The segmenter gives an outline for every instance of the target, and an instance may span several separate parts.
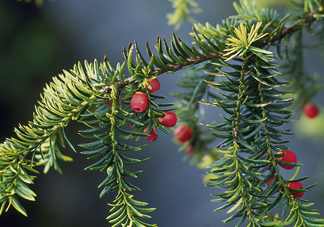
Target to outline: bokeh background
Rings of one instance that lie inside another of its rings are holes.
[[[122,48],[135,39],[143,49],[147,39],[153,49],[158,35],[170,40],[174,28],[167,25],[166,13],[172,12],[171,2],[164,0],[120,0],[116,1],[106,0],[58,0],[54,2],[45,0],[43,7],[37,8],[33,3],[27,4],[13,0],[0,0],[0,138],[2,142],[7,137],[15,136],[13,130],[19,123],[24,124],[31,120],[34,107],[45,84],[64,69],[69,70],[79,61],[87,60],[91,62],[96,58],[100,62],[106,54],[114,64],[123,61]],[[224,212],[212,213],[218,205],[209,201],[214,198],[209,194],[218,192],[204,186],[202,180],[204,171],[183,161],[184,153],[178,152],[179,146],[171,141],[171,136],[159,134],[159,138],[137,154],[139,158],[152,157],[146,162],[136,166],[144,172],[135,183],[143,190],[135,193],[135,198],[148,202],[150,207],[156,207],[149,222],[164,227],[184,226],[188,227],[225,226],[233,226],[233,223],[223,225],[221,220],[228,216]],[[99,200],[100,190],[96,188],[105,177],[105,173],[86,171],[82,170],[91,163],[86,157],[66,149],[65,153],[73,158],[75,162],[61,164],[63,176],[53,170],[45,175],[40,173],[31,188],[38,194],[35,202],[21,200],[27,211],[29,218],[24,217],[12,208],[0,217],[0,226],[7,227],[53,227],[93,227],[110,226],[106,219],[110,208],[107,203],[112,202],[114,195],[109,195]],[[297,113],[295,118],[300,118],[300,122],[292,126],[296,134],[289,145],[296,153],[304,165],[299,176],[310,175],[309,179],[305,181],[306,185],[319,182],[318,186],[309,190],[304,197],[317,203],[314,206],[324,214],[323,165],[323,141],[324,135],[323,114],[315,121],[308,121]],[[201,23],[210,22],[213,26],[234,13],[233,1],[225,0],[205,0],[199,2],[204,12],[193,17]],[[159,94],[167,94],[176,90],[174,83],[182,72],[159,77],[162,86]],[[310,72],[322,72],[322,64],[317,53],[309,50],[306,60]],[[72,124],[67,131],[67,135],[73,144],[83,143],[83,138],[77,136],[78,124]],[[188,34],[192,28],[191,23],[184,23],[176,34],[189,45],[191,38]],[[219,110],[210,109],[205,119],[212,121],[212,116],[219,115]],[[319,104],[323,104],[323,92],[313,99]],[[262,1],[267,4],[271,3],[281,11],[284,7],[277,5],[278,1]],[[169,102],[176,101],[170,95]]]

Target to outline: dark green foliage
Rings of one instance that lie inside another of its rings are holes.
[[[281,73],[276,70],[277,64],[270,63],[275,60],[274,56],[261,41],[268,39],[263,33],[264,29],[259,22],[255,26],[250,24],[254,22],[256,18],[263,20],[258,14],[253,14],[253,10],[243,5],[242,8],[236,7],[239,13],[238,18],[246,20],[240,24],[240,28],[235,30],[225,44],[229,46],[225,50],[225,60],[212,61],[220,75],[226,78],[217,82],[212,81],[208,82],[211,86],[219,90],[224,99],[206,103],[220,108],[228,115],[223,117],[224,121],[219,123],[206,125],[219,132],[212,133],[215,137],[223,139],[217,147],[231,147],[218,151],[224,153],[224,158],[211,164],[211,172],[215,177],[208,186],[222,188],[226,191],[216,195],[215,202],[227,202],[216,210],[229,209],[226,213],[234,213],[223,222],[231,221],[236,218],[240,218],[236,226],[240,226],[247,218],[250,226],[280,226],[293,223],[297,226],[303,225],[308,226],[323,225],[323,219],[304,218],[306,212],[300,210],[304,203],[296,201],[287,188],[288,181],[281,176],[276,163],[284,164],[277,160],[275,153],[288,148],[283,144],[288,141],[282,141],[282,134],[293,134],[288,130],[277,129],[290,121],[290,115],[294,112],[287,109],[292,103],[292,99],[288,92],[280,91],[289,83],[279,82],[277,78]],[[284,222],[279,218],[270,218],[269,212],[285,203],[283,214],[289,209],[290,213]],[[273,183],[265,189],[261,188],[275,175]],[[264,156],[266,152],[270,152],[270,159],[265,159],[269,155]],[[276,21],[278,17],[275,13],[272,21]],[[282,30],[275,39],[279,38],[283,34]],[[276,25],[282,27],[282,21]]]
[[[225,80],[220,79],[220,82],[207,82],[213,87],[221,91],[224,98],[209,104],[223,109],[227,113],[222,123],[210,124],[206,125],[217,131],[213,135],[224,140],[216,146],[221,148],[231,145],[228,149],[219,151],[225,154],[224,158],[211,164],[212,172],[216,177],[209,186],[218,187],[226,189],[225,193],[214,195],[222,199],[214,201],[227,202],[217,210],[229,208],[228,213],[235,213],[223,222],[227,222],[235,218],[240,218],[239,224],[246,219],[250,219],[250,226],[259,226],[258,222],[266,217],[267,213],[279,205],[285,198],[279,193],[279,198],[272,201],[273,194],[277,191],[270,188],[263,191],[262,186],[270,180],[274,174],[279,175],[279,168],[274,165],[276,159],[270,158],[270,164],[263,156],[268,151],[272,155],[280,150],[289,148],[283,145],[281,138],[283,134],[293,134],[288,130],[281,130],[276,128],[288,122],[291,111],[285,110],[291,103],[291,98],[287,98],[277,88],[286,85],[276,79],[276,65],[272,63],[273,55],[269,53],[264,53],[260,56],[254,53],[255,49],[247,50],[241,58],[233,57],[231,63],[220,60],[214,63]],[[271,170],[268,176],[264,170]],[[228,73],[227,69],[236,69]],[[244,27],[240,26],[243,32]],[[252,27],[251,32],[255,32]]]
[[[168,0],[173,3],[172,6],[174,8],[174,12],[173,13],[169,13],[165,16],[168,18],[168,24],[171,25],[175,25],[176,30],[180,28],[182,24],[185,20],[195,23],[196,21],[190,16],[188,16],[192,13],[199,13],[203,10],[197,7],[199,6],[197,2],[193,0]]]

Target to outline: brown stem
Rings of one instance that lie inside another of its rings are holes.
[[[282,39],[286,36],[291,34],[301,29],[305,26],[314,21],[317,19],[316,15],[319,14],[324,14],[324,9],[317,9],[310,13],[305,16],[299,23],[283,29],[283,31],[279,34],[269,39],[269,37],[265,37],[262,41],[264,47],[266,45],[270,42],[275,42]],[[186,63],[178,64],[168,64],[168,66],[172,68],[170,69],[171,68],[165,69],[155,68],[155,75],[158,75],[167,73],[171,72],[172,73],[190,65],[196,64],[214,59],[216,59],[222,57],[223,53],[219,52],[220,53],[209,53],[213,56],[211,57],[204,57],[192,58],[188,58]],[[134,82],[133,76],[128,78],[126,78],[122,81],[120,81],[116,82],[116,85],[120,88],[124,87],[129,84]]]
[[[309,24],[317,19],[316,15],[318,14],[322,14],[324,13],[324,9],[318,9],[308,14],[297,24],[290,27],[284,28],[281,34],[279,34],[269,41],[274,42],[280,40],[286,36],[295,32],[301,29],[305,26]]]

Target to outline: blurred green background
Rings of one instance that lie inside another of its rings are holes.
[[[117,1],[101,0],[67,0],[45,1],[43,8],[37,8],[33,3],[27,4],[13,0],[1,0],[0,5],[0,137],[2,141],[7,137],[14,136],[13,128],[20,124],[26,124],[32,117],[34,107],[45,84],[50,82],[52,77],[58,75],[63,69],[70,70],[77,61],[93,61],[96,57],[100,62],[106,54],[113,63],[123,62],[122,48],[135,39],[143,50],[147,39],[153,48],[157,36],[163,36],[170,41],[173,28],[167,25],[166,13],[172,12],[171,3],[165,0],[121,0]],[[218,205],[209,201],[214,198],[209,194],[216,192],[203,186],[202,179],[204,172],[182,161],[184,154],[177,152],[178,146],[170,141],[171,137],[160,133],[159,139],[138,153],[139,158],[152,157],[149,161],[134,167],[145,171],[135,184],[144,191],[135,193],[135,198],[148,202],[150,207],[157,207],[149,221],[163,227],[184,226],[188,227],[221,226],[232,226],[232,223],[225,225],[220,221],[227,216],[224,212],[212,213]],[[51,170],[47,175],[40,174],[31,187],[37,194],[36,202],[22,201],[30,217],[24,217],[12,208],[0,217],[0,226],[48,227],[55,226],[63,227],[110,226],[106,219],[110,209],[107,203],[112,202],[114,195],[109,195],[99,200],[98,184],[105,178],[105,173],[85,171],[82,170],[91,163],[83,156],[66,149],[64,153],[75,158],[73,163],[61,163],[63,176]],[[323,131],[316,131],[312,134],[302,134],[296,129],[297,133],[295,137],[289,137],[292,141],[289,145],[297,154],[305,165],[300,172],[300,176],[311,175],[305,184],[319,182],[319,186],[312,188],[305,198],[315,202],[320,212],[324,214],[324,198],[322,176],[323,150],[322,152]],[[235,13],[230,0],[206,0],[199,2],[204,13],[193,15],[200,23],[210,22],[213,26]],[[159,94],[166,94],[177,89],[173,84],[182,72],[159,77],[162,86]],[[190,35],[192,24],[185,23],[176,34],[189,45],[191,41]],[[312,71],[321,71],[319,58],[316,53],[310,52],[306,61]],[[79,125],[73,123],[66,132],[73,144],[83,143],[82,138],[76,135]],[[310,122],[302,118],[298,126],[305,131],[314,129],[313,125],[323,125],[322,115],[317,121]],[[205,116],[207,120],[218,114],[217,109]],[[322,94],[315,98],[316,102],[323,104]],[[268,4],[280,1],[263,1]],[[175,101],[170,97],[169,102]]]

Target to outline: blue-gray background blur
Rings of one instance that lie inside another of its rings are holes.
[[[154,47],[157,36],[163,36],[170,41],[173,28],[167,25],[166,13],[172,12],[171,3],[166,0],[121,0],[117,1],[103,0],[58,0],[52,3],[47,0],[42,8],[37,8],[32,4],[27,4],[13,0],[1,0],[0,5],[0,137],[2,142],[6,137],[14,136],[13,128],[32,119],[32,112],[44,85],[64,69],[68,70],[79,61],[93,61],[96,57],[100,62],[106,54],[114,64],[124,61],[121,48],[136,39],[139,45],[144,48],[146,40]],[[203,186],[202,179],[203,171],[182,161],[184,154],[177,151],[178,145],[172,143],[169,136],[160,134],[158,139],[138,153],[140,158],[151,157],[149,161],[136,167],[145,171],[136,183],[143,191],[135,194],[137,199],[148,202],[150,207],[156,207],[149,222],[164,227],[184,226],[189,227],[224,226],[233,226],[232,223],[223,226],[221,221],[227,216],[225,212],[213,213],[218,204],[210,202],[212,193],[218,192]],[[75,158],[73,163],[61,163],[63,176],[52,170],[46,175],[40,174],[31,187],[37,194],[37,202],[22,201],[30,217],[26,218],[12,208],[0,217],[0,225],[6,227],[45,227],[57,226],[61,227],[110,226],[105,218],[109,215],[108,203],[113,201],[113,194],[99,199],[100,190],[96,187],[105,177],[105,173],[84,171],[84,167],[91,163],[86,157],[66,149],[64,153]],[[300,176],[312,175],[305,185],[320,181],[320,185],[312,189],[304,197],[316,203],[316,207],[323,213],[324,209],[323,202],[324,197],[322,177],[323,154],[321,144],[296,136],[289,145],[298,155],[305,165],[300,172]],[[194,17],[201,23],[209,22],[214,26],[230,15],[235,14],[231,0],[206,0],[200,2],[204,12]],[[159,77],[162,86],[160,93],[165,94],[175,91],[174,83],[181,73]],[[186,23],[175,34],[190,45],[191,38],[188,34],[191,30],[191,24]],[[77,127],[72,127],[67,130],[67,135],[74,144],[82,143],[82,138],[77,136]],[[309,69],[320,70],[317,54],[311,53],[306,61],[310,64]],[[214,112],[207,115],[207,120],[219,115],[216,109],[210,109]],[[316,97],[317,101],[321,102],[321,97]],[[175,101],[170,96],[169,101]]]

